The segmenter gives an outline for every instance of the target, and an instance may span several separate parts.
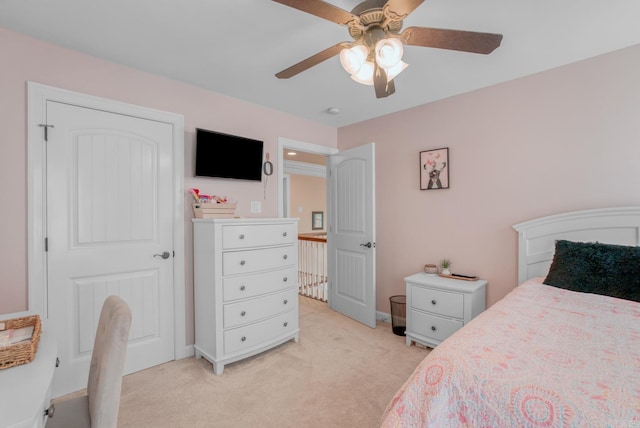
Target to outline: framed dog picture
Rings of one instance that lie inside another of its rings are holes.
[[[430,150],[420,152],[420,190],[445,189],[449,188],[449,170],[450,166],[449,157],[449,148],[442,148],[438,149]]]

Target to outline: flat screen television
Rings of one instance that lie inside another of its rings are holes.
[[[261,181],[262,175],[263,153],[263,141],[196,128],[196,156],[195,175],[201,177],[209,177]]]

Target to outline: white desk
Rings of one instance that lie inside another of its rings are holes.
[[[0,370],[0,428],[25,428],[44,427],[45,421],[44,411],[49,408],[51,397],[51,388],[57,357],[57,346],[55,338],[51,331],[47,331],[43,329],[35,359],[30,363],[17,366],[6,369]]]

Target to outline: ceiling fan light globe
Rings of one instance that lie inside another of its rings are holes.
[[[393,80],[393,79],[401,73],[404,69],[408,67],[408,64],[402,61],[399,61],[395,66],[388,69],[387,72],[387,81]]]
[[[340,53],[340,60],[341,64],[345,70],[351,75],[355,74],[359,72],[368,55],[368,51],[366,47],[362,45],[357,45],[350,48],[343,49]]]
[[[371,61],[367,61],[362,64],[360,69],[357,73],[351,74],[351,78],[355,81],[362,84],[367,85],[373,85],[374,63]]]
[[[387,70],[395,66],[401,61],[403,53],[403,44],[399,39],[393,38],[385,38],[378,41],[375,46],[376,60],[379,66]]]

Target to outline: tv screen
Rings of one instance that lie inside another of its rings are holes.
[[[263,141],[236,136],[196,128],[196,157],[195,176],[261,181],[262,175],[263,153]]]

